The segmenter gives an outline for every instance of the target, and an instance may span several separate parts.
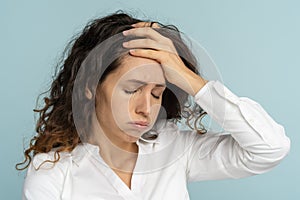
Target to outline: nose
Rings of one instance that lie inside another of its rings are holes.
[[[138,95],[140,96],[136,99],[135,105],[136,103],[136,107],[135,109],[137,114],[141,114],[145,116],[146,117],[150,115],[151,107],[151,93],[149,92],[142,92]]]

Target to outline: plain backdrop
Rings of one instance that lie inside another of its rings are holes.
[[[0,59],[1,63],[0,84],[1,97],[0,112],[0,149],[0,191],[0,199],[20,199],[25,172],[19,172],[15,170],[14,165],[23,159],[22,152],[28,141],[35,132],[34,110],[38,94],[48,89],[54,68],[65,46],[72,36],[80,31],[89,20],[109,14],[119,9],[126,11],[139,18],[156,20],[164,23],[177,25],[179,29],[199,42],[207,51],[218,67],[225,85],[238,95],[248,97],[260,103],[274,119],[285,127],[286,133],[292,141],[291,152],[276,168],[265,174],[237,180],[208,181],[188,184],[191,199],[221,200],[264,200],[268,199],[277,200],[291,200],[300,199],[300,161],[299,157],[300,149],[300,138],[298,128],[300,117],[299,113],[300,109],[299,79],[300,69],[299,49],[300,43],[300,2],[295,0],[251,0],[247,1],[239,0],[197,0],[192,1],[156,0],[147,1],[137,0],[88,0],[84,1],[68,0],[32,0],[26,1],[0,0]]]

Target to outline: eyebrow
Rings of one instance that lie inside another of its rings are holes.
[[[139,80],[135,79],[131,79],[126,81],[127,82],[131,82],[140,84],[144,85],[149,83]],[[155,84],[156,87],[166,87],[166,84],[162,83],[164,84]]]

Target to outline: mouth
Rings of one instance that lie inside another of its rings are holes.
[[[149,123],[148,122],[140,121],[132,121],[134,122],[129,122],[129,124],[133,125],[135,127],[140,129],[144,129],[149,128]]]

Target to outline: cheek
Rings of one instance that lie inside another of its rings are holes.
[[[152,105],[151,109],[152,113],[158,113],[160,109],[161,105],[160,103],[156,103]]]
[[[122,94],[122,91],[115,91],[112,96],[111,103],[111,108],[113,115],[113,116],[115,120],[120,122],[121,121],[128,120],[129,114],[129,100],[130,100],[126,95]]]
[[[162,104],[154,104],[151,109],[151,115],[152,121],[155,121],[160,111],[161,105]]]

